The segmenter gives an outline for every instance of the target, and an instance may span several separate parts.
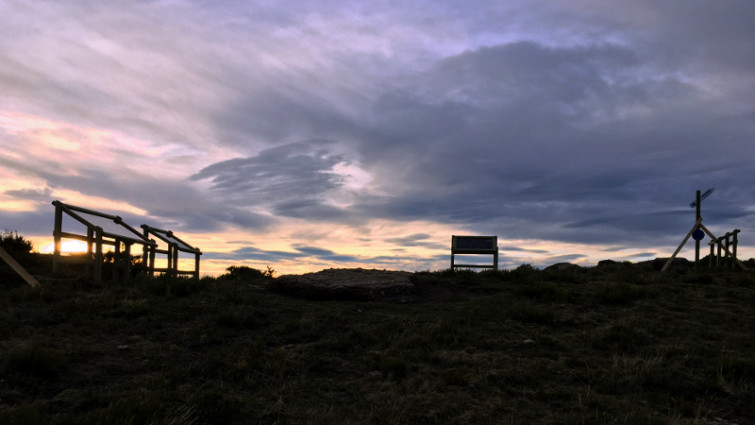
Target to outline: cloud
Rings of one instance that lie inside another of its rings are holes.
[[[499,251],[503,252],[504,251],[516,252],[520,252],[536,254],[544,254],[549,252],[547,250],[537,249],[529,249],[516,246],[512,246],[506,245],[508,246],[499,246]]]
[[[424,262],[436,259],[409,255],[395,256],[380,255],[376,256],[360,256],[345,254],[340,254],[329,249],[312,246],[297,245],[293,247],[294,251],[266,250],[249,246],[237,249],[231,252],[203,252],[203,260],[232,260],[239,261],[244,260],[256,262],[265,262],[273,264],[278,264],[289,261],[312,261],[331,266],[341,264],[386,265],[393,265],[401,263]]]
[[[425,246],[430,242],[427,240],[432,238],[431,235],[424,233],[418,233],[402,237],[390,238],[385,239],[386,242],[398,245],[405,246]]]
[[[186,185],[183,181],[154,179],[147,176],[129,176],[128,178],[101,170],[91,169],[80,169],[77,175],[60,175],[51,170],[36,173],[45,179],[50,187],[42,192],[33,192],[41,201],[46,196],[51,195],[48,201],[55,197],[56,192],[72,189],[86,196],[117,201],[138,207],[146,212],[146,216],[138,219],[154,226],[186,231],[206,232],[222,230],[228,226],[238,226],[249,229],[260,228],[270,225],[273,221],[270,217],[229,203],[219,207],[217,201],[193,187]],[[118,211],[103,211],[109,213],[127,216]],[[39,208],[50,208],[43,206]]]
[[[0,210],[0,230],[18,231],[25,235],[38,235],[43,234],[52,235],[53,227],[53,221],[52,208],[48,211],[36,211],[12,212]]]
[[[331,220],[346,219],[347,211],[332,204],[341,193],[349,191],[346,187],[348,177],[336,171],[338,165],[347,165],[352,161],[344,155],[333,151],[337,149],[332,142],[325,140],[314,140],[306,142],[293,143],[267,149],[252,157],[232,159],[209,165],[190,177],[194,181],[208,181],[212,191],[235,205],[244,206],[261,206],[278,216],[304,218],[311,220]]]
[[[498,227],[506,236],[596,243],[616,241],[648,241],[677,233],[674,216],[660,213],[685,204],[669,197],[691,196],[696,188],[713,184],[738,185],[753,178],[745,175],[750,166],[732,167],[724,174],[701,170],[727,168],[730,159],[721,149],[711,149],[711,139],[728,140],[724,143],[749,152],[726,121],[707,110],[710,100],[702,97],[702,88],[670,73],[660,78],[650,73],[640,53],[629,46],[605,44],[561,47],[546,46],[533,42],[517,42],[468,51],[445,59],[413,81],[418,85],[404,87],[400,96],[389,94],[377,101],[369,142],[358,145],[364,163],[376,173],[376,180],[393,190],[383,197],[366,197],[356,208],[363,214],[399,220],[427,218],[481,228]],[[601,231],[568,231],[591,222],[602,225]],[[401,137],[387,129],[395,121]],[[718,217],[744,216],[731,210]],[[626,216],[629,209],[637,213],[635,221]],[[733,128],[741,128],[746,123],[740,119]]]
[[[753,85],[752,2],[738,0],[722,3],[693,0],[684,7],[647,1],[604,2],[587,0],[556,3],[538,0],[498,4],[488,2],[397,5],[329,2],[323,4],[269,3],[118,2],[103,4],[6,2],[0,8],[1,44],[0,97],[0,175],[9,182],[2,196],[23,208],[59,194],[116,200],[161,226],[195,232],[282,232],[297,256],[331,238],[358,235],[373,223],[425,223],[472,234],[496,234],[501,239],[593,244],[644,253],[659,245],[672,245],[691,227],[692,213],[686,209],[696,190],[717,187],[703,209],[706,227],[753,230],[753,155]],[[404,230],[363,236],[418,261],[413,251],[446,249],[427,228]],[[367,258],[336,250],[309,253],[324,260],[361,261]],[[301,258],[251,249],[237,254],[294,260]],[[337,235],[321,230],[332,225],[346,229]],[[547,257],[546,250],[517,252]],[[12,221],[41,228],[14,216]]]
[[[48,201],[51,199],[52,192],[49,187],[42,189],[31,189],[9,190],[5,191],[4,194],[13,198],[39,202]]]
[[[210,179],[212,189],[229,197],[245,198],[250,203],[278,199],[297,198],[303,196],[315,196],[338,188],[342,183],[338,175],[332,172],[333,166],[344,161],[343,156],[331,154],[327,149],[328,141],[313,141],[309,143],[295,143],[268,149],[253,157],[231,159],[207,166],[191,177],[192,180]]]
[[[274,263],[289,259],[296,259],[304,257],[305,254],[298,252],[275,251],[275,250],[268,251],[256,248],[257,247],[243,247],[230,252],[204,252],[202,258],[209,260],[253,260],[263,262],[269,262]]]

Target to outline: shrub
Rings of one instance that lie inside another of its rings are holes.
[[[236,281],[249,281],[272,278],[275,272],[274,268],[267,266],[267,270],[263,271],[246,266],[231,266],[226,269],[228,273],[220,276],[220,279]]]
[[[33,243],[27,240],[17,232],[8,230],[6,229],[0,237],[0,246],[10,253],[21,254],[30,253],[33,248]]]
[[[509,272],[506,280],[510,280],[519,281],[524,283],[529,282],[537,278],[540,272],[540,271],[533,266],[529,264],[523,264]]]

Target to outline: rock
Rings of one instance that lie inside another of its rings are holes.
[[[582,269],[582,267],[578,265],[566,262],[561,262],[548,266],[543,270],[549,272],[547,271],[560,272],[578,270]]]
[[[290,295],[313,299],[366,300],[371,300],[411,294],[415,292],[415,287],[411,279],[414,274],[409,272],[368,269],[329,269],[314,273],[309,273],[301,275],[284,275],[274,280],[271,288],[276,291]]]
[[[597,263],[597,267],[617,267],[620,263],[616,261],[608,259],[604,260],[602,260]]]

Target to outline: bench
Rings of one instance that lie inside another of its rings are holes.
[[[458,268],[490,268],[498,271],[498,255],[497,236],[466,236],[452,235],[451,258],[451,270]],[[493,264],[455,264],[455,255],[478,255],[480,254],[493,256]]]

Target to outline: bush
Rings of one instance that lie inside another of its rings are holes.
[[[30,252],[33,248],[33,243],[14,231],[10,231],[6,229],[0,237],[0,247],[4,248],[8,252],[17,254],[21,253],[26,254]]]
[[[267,270],[263,271],[245,266],[231,266],[226,269],[228,273],[219,277],[222,279],[236,281],[250,281],[264,279],[271,279],[276,271],[271,267],[267,265]]]

